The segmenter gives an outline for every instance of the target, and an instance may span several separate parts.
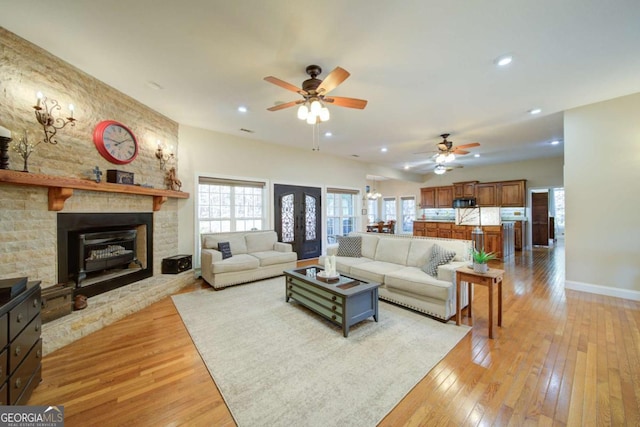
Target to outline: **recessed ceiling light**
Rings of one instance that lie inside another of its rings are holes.
[[[553,140],[555,141],[551,141],[550,144],[553,145],[557,145],[561,142],[558,140]]]
[[[474,154],[475,159],[476,158],[479,158],[480,156],[480,154]]]
[[[330,137],[332,136],[332,132],[328,131],[326,132],[325,132],[324,136],[326,137]]]
[[[246,113],[248,110],[246,106],[239,106],[237,110],[242,113]]]
[[[379,151],[383,152],[383,153],[388,151],[389,150],[385,147],[384,147]]]
[[[405,165],[404,168],[404,170],[409,170],[410,168],[410,166],[409,165]]]
[[[510,55],[504,55],[495,59],[494,63],[498,66],[503,67],[508,65],[513,61],[513,57]]]
[[[542,110],[539,108],[535,108],[530,110],[529,109],[529,114],[534,115],[541,113]]]

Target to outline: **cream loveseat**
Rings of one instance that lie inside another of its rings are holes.
[[[471,241],[460,240],[403,236],[399,235],[386,236],[375,233],[355,233],[349,233],[349,237],[361,237],[360,256],[338,256],[339,244],[328,245],[327,255],[336,255],[336,267],[339,272],[355,278],[382,283],[379,289],[379,298],[419,311],[444,321],[448,321],[455,315],[456,307],[455,268],[470,264]],[[434,278],[422,269],[430,260],[435,243],[445,250],[455,252],[455,256],[451,262],[437,267],[437,274]],[[461,307],[467,306],[467,284],[463,282],[461,292]],[[319,261],[323,265],[326,257],[322,256]]]
[[[225,233],[207,233],[201,235],[201,273],[204,280],[216,289],[271,277],[282,275],[284,270],[296,268],[297,262],[297,254],[292,251],[292,244],[278,242],[276,231],[264,231],[233,232]],[[219,243],[229,242],[231,256],[223,260],[223,254],[219,249]]]

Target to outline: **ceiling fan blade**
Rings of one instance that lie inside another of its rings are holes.
[[[308,95],[308,92],[289,83],[277,78],[272,76],[269,76],[264,78],[264,80],[271,83],[283,88],[300,94],[304,96],[304,95]]]
[[[364,109],[366,106],[368,101],[366,100],[352,98],[342,97],[331,97],[327,98],[323,98],[323,101],[339,106],[344,107],[359,109]]]
[[[300,100],[298,101],[293,101],[276,105],[267,109],[267,110],[272,111],[276,111],[291,107],[301,103],[305,101],[304,100]]]
[[[469,154],[469,151],[461,150],[458,148],[460,147],[453,149],[451,152],[458,155],[464,155]]]
[[[455,148],[456,150],[459,149],[473,148],[474,147],[480,146],[480,143],[476,142],[473,143],[456,146]]]
[[[350,73],[340,67],[336,67],[333,71],[326,76],[316,90],[317,94],[326,94],[334,89],[350,76]]]

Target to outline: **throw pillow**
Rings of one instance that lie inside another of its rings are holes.
[[[218,249],[222,254],[222,258],[225,259],[232,257],[232,255],[229,242],[219,242],[218,245]]]
[[[432,248],[431,254],[429,259],[426,264],[422,267],[422,270],[433,277],[437,277],[437,270],[438,266],[446,264],[452,261],[456,254],[456,251],[450,251],[436,244],[434,244]]]
[[[361,257],[361,250],[362,238],[359,236],[337,236],[337,240],[339,245],[338,248],[337,256],[352,257]]]

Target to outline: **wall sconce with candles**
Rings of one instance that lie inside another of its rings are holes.
[[[59,142],[55,138],[57,131],[63,128],[68,124],[74,126],[76,121],[73,117],[74,108],[73,104],[69,104],[69,117],[65,119],[61,117],[55,118],[53,117],[54,110],[61,110],[61,107],[57,101],[52,99],[48,100],[41,92],[37,92],[37,102],[34,108],[37,121],[43,126],[44,136],[43,142],[55,145]],[[51,106],[47,105],[50,100]]]
[[[162,144],[158,141],[157,149],[155,154],[157,159],[159,159],[160,164],[160,168],[161,170],[165,170],[166,164],[168,161],[174,158],[174,152],[173,154],[172,149],[170,146],[167,152],[165,152]]]

